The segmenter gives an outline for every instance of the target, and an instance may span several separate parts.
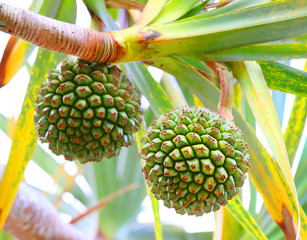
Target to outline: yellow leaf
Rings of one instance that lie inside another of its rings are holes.
[[[5,49],[0,65],[0,87],[2,87],[6,85],[15,75],[25,63],[25,60],[30,53],[31,53],[34,48],[34,46],[33,45],[29,43],[12,36],[9,41]]]

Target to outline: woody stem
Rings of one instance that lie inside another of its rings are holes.
[[[48,50],[77,56],[92,62],[113,62],[116,57],[117,51],[117,46],[110,33],[104,33],[84,28],[71,24],[59,21],[34,13],[30,11],[14,7],[0,3],[0,30],[25,40],[40,47]]]

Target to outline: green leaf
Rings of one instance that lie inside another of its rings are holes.
[[[149,0],[145,6],[144,10],[143,10],[141,15],[135,24],[136,25],[143,26],[147,25],[151,22],[157,17],[164,7],[168,0]]]
[[[302,97],[296,96],[292,109],[290,117],[284,137],[289,157],[290,164],[292,165],[294,160],[295,155],[297,151],[303,132],[307,114],[307,99],[306,97]]]
[[[167,94],[170,101],[174,103],[175,107],[180,107],[186,105],[187,105],[187,103],[179,85],[176,79],[172,76],[166,73],[163,73],[161,81],[161,85]]]
[[[231,65],[235,75],[239,82],[242,88],[246,98],[258,123],[261,128],[276,159],[276,160],[280,167],[287,180],[289,185],[295,195],[295,188],[291,172],[286,147],[279,122],[275,107],[269,91],[266,84],[265,80],[262,74],[261,69],[256,62],[235,62],[230,64]]]
[[[296,191],[293,178],[291,172],[291,168],[290,166],[285,143],[283,138],[276,111],[270,94],[261,71],[261,68],[254,62],[240,62],[231,64],[234,73],[240,83],[254,115],[264,134],[280,168],[294,196],[296,203],[297,211],[293,213],[294,220],[300,225],[299,206],[298,200],[296,195]]]
[[[305,198],[304,202],[306,205],[306,200],[307,184],[306,180],[307,162],[307,138],[306,138],[302,153],[299,164],[298,165],[295,177],[295,181],[297,188],[297,193],[300,200],[301,201],[304,196]]]
[[[239,239],[242,234],[243,230],[242,226],[240,224],[227,208],[228,207],[223,207],[215,214],[216,224],[213,240],[228,240]]]
[[[255,120],[253,115],[247,103],[245,103],[245,100],[242,95],[242,89],[239,83],[235,86],[234,99],[234,105],[241,115],[244,115],[245,112],[245,118],[250,125],[255,129]],[[257,197],[257,193],[256,189],[254,185],[251,181],[249,181],[250,191],[250,197],[249,208],[248,210],[255,219],[256,213]]]
[[[203,89],[209,99],[212,99],[211,103],[213,104],[218,103],[220,97],[218,92],[209,90],[208,89],[212,88],[216,88],[211,82],[207,81],[203,81],[205,79],[204,76],[199,73],[195,67],[187,63],[176,57],[171,57],[167,58],[157,58],[146,61],[147,64],[152,65],[165,71],[173,75],[188,87],[193,90],[198,89]],[[198,81],[202,80],[202,82]],[[202,86],[201,88],[198,86]]]
[[[154,197],[149,188],[147,184],[146,185],[146,181],[144,178],[147,193],[150,198],[152,206],[152,208],[154,216],[154,224],[156,240],[162,240],[163,238],[162,231],[162,227],[160,219],[159,210],[159,204],[158,200]],[[138,148],[140,150],[142,145],[141,142],[142,137],[145,135],[145,129],[143,125],[142,125],[141,129],[135,134]]]
[[[0,128],[4,133],[8,135],[9,129],[9,121],[5,116],[0,113]]]
[[[182,92],[184,95],[188,105],[195,105],[195,100],[194,96],[191,92],[187,85],[186,86],[183,82],[182,84],[182,81],[177,81],[180,87]]]
[[[200,61],[184,56],[179,56],[181,57],[177,57],[180,59],[191,65],[204,72],[204,73],[211,74],[211,75],[214,74],[213,72],[204,62]]]
[[[276,62],[265,62],[261,61],[259,64],[262,70],[266,81],[269,88],[277,90],[284,92],[291,93],[300,96],[307,97],[307,72],[298,70],[284,64]]]
[[[181,17],[177,19],[180,20],[190,17],[194,16],[198,14],[203,10],[210,0],[206,0],[200,3],[196,6],[194,7]]]
[[[209,18],[191,21],[144,27],[141,32],[137,32],[123,42],[129,46],[128,53],[116,61],[128,61],[173,55],[196,54],[207,53],[218,50],[284,39],[296,37],[306,33],[307,7],[304,0],[278,0],[273,2],[224,14]],[[116,38],[120,38],[121,32],[117,32]],[[125,35],[125,30],[121,33]],[[274,28],[274,34],[271,33]],[[144,36],[147,36],[145,40]]]
[[[169,100],[167,95],[163,89],[153,78],[144,65],[136,63],[128,63],[126,69],[127,73],[130,78],[134,81],[139,89],[151,104],[150,106],[153,110],[156,115],[159,115],[164,113],[168,111],[173,108],[174,108],[174,106]]]
[[[264,61],[285,60],[289,60],[297,58],[307,58],[307,36],[301,36],[295,38],[277,41],[268,42],[252,45],[238,47],[207,52],[203,53],[198,53],[192,54],[189,56],[200,60],[209,61],[246,61],[251,60]]]
[[[31,79],[27,91],[26,95],[20,115],[18,119],[15,131],[11,150],[8,162],[6,166],[0,186],[1,195],[0,198],[0,227],[4,223],[17,192],[19,184],[22,179],[25,168],[32,155],[37,143],[37,136],[33,121],[35,99],[41,83],[47,75],[49,70],[57,64],[58,56],[62,56],[58,54],[52,53],[45,50],[40,50],[36,61],[31,71],[30,76]]]
[[[15,240],[16,238],[12,235],[11,235],[8,233],[4,231],[0,231],[0,239],[3,240]]]
[[[181,20],[184,21],[189,21],[194,20],[207,18],[231,12],[237,10],[255,6],[258,5],[270,2],[271,0],[256,0],[252,1],[248,0],[239,0],[226,5],[221,8],[219,8],[194,16]]]
[[[253,217],[255,217],[256,213],[257,199],[257,191],[253,183],[251,181],[249,182],[250,188],[250,202],[248,211],[250,212]]]
[[[188,0],[190,1],[182,0],[169,0],[165,6],[163,8],[157,17],[152,21],[150,25],[164,24],[175,20],[179,18],[185,14],[193,8],[199,1],[200,0]]]
[[[237,83],[234,88],[234,98],[233,105],[237,107],[237,108],[243,116],[243,108],[244,100],[242,94],[242,89],[240,85],[240,84]]]
[[[243,208],[241,201],[238,196],[237,196],[228,202],[227,208],[236,219],[246,231],[248,231],[251,236],[255,239],[267,239],[267,238],[264,234],[255,220],[249,212]]]

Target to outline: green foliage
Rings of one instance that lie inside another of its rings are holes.
[[[81,220],[77,226],[83,231],[87,231],[94,235],[99,231],[108,239],[213,239],[229,239],[230,227],[217,225],[215,233],[187,233],[181,228],[160,221],[159,202],[150,194],[154,216],[154,224],[138,223],[137,216],[142,210],[141,204],[146,196],[146,188],[141,170],[142,163],[139,157],[140,140],[146,129],[157,116],[185,103],[203,105],[217,112],[220,95],[220,86],[218,70],[214,60],[233,71],[235,84],[233,114],[235,123],[245,134],[244,140],[250,145],[251,167],[249,172],[250,192],[241,191],[242,200],[248,193],[250,198],[249,208],[244,208],[238,196],[228,206],[229,212],[216,215],[217,223],[232,221],[236,230],[235,234],[242,239],[261,239],[280,240],[289,234],[288,229],[280,229],[277,223],[292,221],[297,225],[301,224],[300,232],[302,240],[307,238],[306,216],[307,206],[307,185],[305,173],[307,169],[307,143],[304,144],[302,154],[298,150],[300,144],[304,143],[303,134],[307,113],[307,73],[276,61],[300,58],[306,58],[306,33],[307,6],[304,0],[239,0],[225,6],[208,11],[204,9],[211,1],[183,1],[177,0],[161,1],[149,0],[139,20],[133,19],[131,14],[127,23],[139,30],[127,38],[128,54],[122,60],[138,60],[143,62],[125,63],[118,65],[129,77],[135,86],[150,103],[144,110],[143,127],[135,136],[137,143],[128,149],[122,149],[120,155],[111,159],[105,159],[100,163],[92,163],[85,165],[77,164],[78,173],[71,177],[64,169],[64,165],[53,154],[46,152],[41,144],[36,145],[37,136],[34,132],[33,117],[35,96],[39,86],[51,68],[64,57],[60,54],[39,50],[35,63],[30,70],[31,79],[21,113],[17,122],[0,114],[0,129],[13,140],[11,154],[1,186],[0,209],[7,214],[26,164],[31,159],[52,178],[58,187],[57,191],[51,194],[44,192],[60,211],[74,217],[82,213],[76,205],[69,204],[62,199],[63,194],[69,191],[80,204],[89,207],[118,190],[134,183],[137,187],[106,204],[101,210]],[[76,18],[76,5],[74,0],[34,0],[30,9],[53,18],[74,23]],[[16,42],[14,51],[8,52],[9,61],[1,63],[0,79],[1,85],[7,84],[19,69],[25,65],[34,47],[27,43]],[[122,17],[123,11],[112,10],[112,17],[103,1],[93,0],[83,0],[93,18],[102,20],[107,30],[118,31],[115,21]],[[288,107],[285,95],[278,97],[270,96],[270,89],[295,95],[295,100],[286,131],[283,136],[281,126],[283,113]],[[139,42],[140,32],[157,31],[160,35],[152,41],[146,50]],[[161,83],[148,72],[148,66],[154,66],[164,71]],[[256,121],[262,130],[270,148],[268,151],[262,138],[257,137]],[[257,192],[261,194],[264,201],[260,211],[256,211],[257,199]],[[15,239],[0,231],[0,240]],[[78,182],[80,178],[88,184],[88,189]],[[294,164],[298,165],[297,171],[290,171]],[[283,215],[284,208],[288,211],[289,215]]]

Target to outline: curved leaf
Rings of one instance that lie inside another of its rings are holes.
[[[291,93],[303,97],[307,97],[307,72],[298,70],[284,64],[276,62],[265,62],[261,61],[259,64],[262,70],[266,81],[269,88],[284,92]]]
[[[19,39],[13,36],[9,39],[9,40],[4,52],[0,65],[0,87],[2,87],[6,85],[15,75],[26,62],[27,59],[35,48],[32,44]]]
[[[162,10],[165,5],[168,1],[169,0],[149,0],[145,6],[144,10],[143,10],[141,15],[139,19],[136,21],[135,25],[142,26],[148,25],[151,22],[157,17]]]
[[[158,15],[151,23],[150,25],[164,24],[175,20],[179,18],[185,14],[193,8],[199,1],[200,0],[188,0],[190,1],[182,0],[169,0]]]
[[[295,189],[293,179],[291,172],[286,147],[279,122],[275,107],[269,91],[266,84],[260,68],[256,62],[235,62],[230,64],[231,65],[235,75],[240,83],[246,98],[252,110],[254,115],[264,134],[274,155],[294,194],[296,193]]]
[[[17,38],[12,35],[9,41],[4,52],[3,57],[0,64],[0,87],[5,86],[25,64],[28,58],[31,54],[35,48],[35,46],[23,40]],[[32,2],[29,10],[37,12],[41,15],[47,16],[53,18],[55,17],[61,5],[63,0],[36,0]]]
[[[234,73],[241,85],[247,100],[252,110],[254,115],[264,134],[280,168],[295,198],[298,212],[293,214],[299,227],[301,223],[299,212],[299,205],[296,193],[296,189],[292,175],[288,157],[284,140],[278,120],[278,117],[270,94],[264,79],[261,69],[256,62],[239,62],[235,63],[231,63]],[[283,230],[287,238],[292,237],[290,230],[283,229]],[[283,209],[283,214],[289,215]]]

